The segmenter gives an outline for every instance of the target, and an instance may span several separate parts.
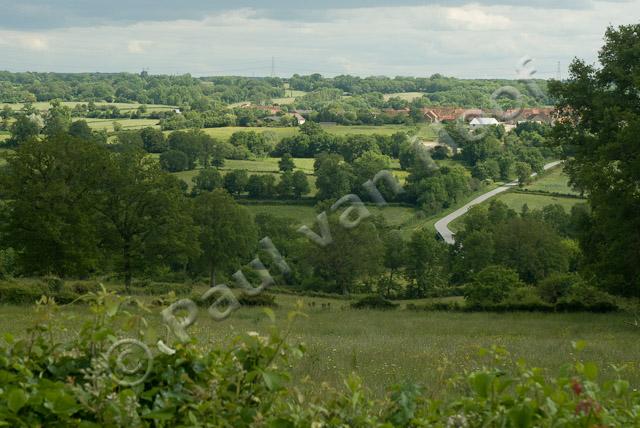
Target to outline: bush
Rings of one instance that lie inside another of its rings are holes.
[[[54,293],[58,293],[62,291],[64,286],[64,281],[60,278],[56,276],[46,276],[42,278],[42,279],[46,286],[49,292]]]
[[[243,306],[255,306],[276,307],[278,306],[275,300],[275,295],[265,293],[261,293],[253,296],[243,294],[238,297],[238,302]]]
[[[130,294],[135,295],[142,295],[155,296],[164,295],[173,292],[177,295],[187,295],[191,293],[193,289],[193,286],[189,284],[181,284],[158,282],[153,282],[146,280],[142,280],[134,283],[130,289]]]
[[[602,312],[610,312],[617,311],[619,307],[613,296],[592,286],[584,285],[573,285],[566,295],[557,301],[556,308],[559,311],[573,311]]]
[[[10,248],[6,249],[0,249],[0,279],[10,278],[15,273],[17,264],[16,257],[16,253],[14,249]]]
[[[71,290],[76,293],[82,295],[92,292],[96,292],[100,290],[99,284],[95,282],[79,282],[71,285]]]
[[[495,266],[488,266],[476,274],[472,282],[465,287],[465,298],[469,307],[474,308],[480,308],[492,306],[502,302],[513,288],[521,287],[525,285],[520,281],[518,273],[512,269],[502,266]]]
[[[11,304],[33,304],[43,296],[53,298],[57,303],[64,304],[70,303],[78,299],[81,294],[75,291],[73,287],[66,285],[58,277],[48,277],[48,280],[28,282],[28,281],[5,282],[0,284],[0,303]]]
[[[392,302],[378,295],[373,295],[371,296],[367,296],[351,304],[350,306],[355,309],[365,309],[386,310],[397,309],[398,304]]]
[[[467,309],[464,305],[457,301],[438,301],[434,302],[430,302],[422,305],[418,305],[411,303],[407,304],[406,307],[407,310],[438,311],[457,312],[464,311]]]
[[[549,303],[554,304],[568,293],[571,287],[581,282],[582,281],[579,275],[572,273],[567,273],[561,274],[557,273],[549,276],[538,283],[537,287],[540,297],[545,301]]]
[[[503,300],[493,307],[492,310],[499,311],[527,311],[550,312],[554,311],[554,306],[544,301],[540,296],[537,290],[533,287],[526,286],[512,289]]]
[[[32,284],[13,282],[0,283],[0,303],[9,304],[33,304],[44,295],[46,291],[43,285],[36,283]]]

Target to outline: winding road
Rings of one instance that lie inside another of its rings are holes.
[[[518,185],[518,181],[516,180],[499,187],[479,196],[463,206],[439,220],[435,224],[435,228],[437,232],[447,244],[455,244],[454,234],[448,227],[449,224],[456,219],[467,213],[470,208],[483,202],[496,195],[506,191]],[[546,164],[543,168],[545,171],[555,167],[563,162],[561,161],[556,161]],[[530,176],[533,177],[537,176],[537,172]]]

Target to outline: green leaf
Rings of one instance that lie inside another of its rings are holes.
[[[584,366],[584,374],[588,380],[593,380],[591,381],[596,380],[596,379],[598,375],[598,368],[596,364],[594,363],[586,363]]]
[[[263,310],[264,312],[268,317],[270,319],[272,323],[275,323],[276,319],[276,318],[275,314],[273,310],[269,308],[264,308]]]
[[[273,390],[281,389],[286,381],[286,379],[284,376],[274,372],[266,371],[262,373],[262,376],[268,389]]]
[[[22,407],[26,404],[28,400],[28,395],[22,390],[17,388],[13,388],[8,394],[7,399],[7,404],[9,409],[14,413],[18,413]]]
[[[494,376],[484,372],[478,372],[471,375],[470,379],[471,385],[473,389],[479,396],[484,398],[488,397],[491,383]]]
[[[528,405],[523,404],[519,406],[512,408],[508,413],[509,418],[513,426],[519,428],[527,428],[532,426],[532,421],[533,411]]]
[[[571,342],[573,349],[577,351],[578,352],[582,351],[586,346],[587,345],[586,341],[582,340],[577,340],[579,341],[573,341]]]
[[[279,418],[270,422],[269,426],[271,427],[269,428],[291,428],[295,427],[294,423],[290,421],[283,418]]]

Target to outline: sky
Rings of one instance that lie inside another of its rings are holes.
[[[182,0],[173,2],[142,0],[113,0],[106,2],[79,0],[0,0],[0,69],[13,71],[92,72],[138,72],[145,70],[152,74],[233,75],[258,76],[320,73],[329,77],[340,74],[403,76],[429,76],[435,73],[464,78],[515,78],[521,58],[532,58],[530,69],[536,70],[534,77],[549,78],[562,77],[574,56],[595,63],[607,26],[638,23],[640,16],[640,0],[531,0],[527,2],[512,0],[448,0],[420,1],[332,0],[328,1],[288,0],[257,1],[243,0]]]

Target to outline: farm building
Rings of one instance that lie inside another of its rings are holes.
[[[303,124],[306,122],[306,119],[300,114],[296,112],[295,111],[294,116],[297,121],[298,125],[302,125]]]
[[[486,126],[499,125],[499,123],[495,118],[489,117],[477,117],[473,119],[472,119],[470,123],[471,129],[475,129]]]

